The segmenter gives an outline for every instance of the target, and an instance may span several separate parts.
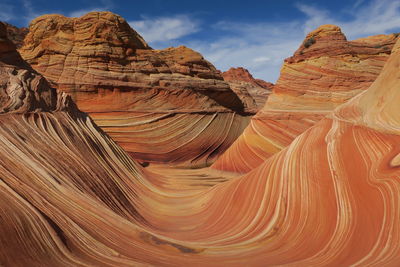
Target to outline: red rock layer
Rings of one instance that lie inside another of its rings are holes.
[[[153,50],[146,43],[120,16],[107,12],[92,12],[80,18],[69,18],[59,15],[45,15],[32,21],[24,46],[20,50],[22,55],[32,66],[36,70],[46,77],[57,89],[71,94],[80,109],[90,114],[98,125],[136,159],[146,161],[202,166],[211,162],[237,138],[249,122],[248,112],[253,110],[251,101],[241,101],[224,81],[218,71],[198,53],[186,47],[170,48],[163,50]]]
[[[0,115],[0,234],[0,263],[6,266],[220,266],[258,266],[273,265],[312,266],[398,266],[400,262],[400,160],[400,123],[399,88],[400,44],[399,40],[381,74],[369,89],[342,106],[299,136],[288,147],[277,153],[247,175],[230,180],[206,190],[178,190],[165,185],[163,175],[140,167],[117,145],[99,130],[85,114],[69,111],[6,113]],[[0,52],[6,46],[0,41]]]
[[[291,58],[286,59],[279,78],[263,109],[256,114],[244,132],[232,146],[219,159],[212,167],[217,169],[243,173],[247,172],[258,166],[267,158],[288,145],[301,133],[320,120],[333,109],[368,88],[380,72],[397,38],[396,34],[373,36],[348,42],[338,26],[331,25],[324,25],[308,34],[304,42]]]
[[[262,108],[267,100],[268,96],[273,88],[274,84],[258,79],[253,78],[253,77],[248,70],[241,67],[236,68],[231,68],[227,71],[222,73],[222,75],[225,81],[229,82],[232,89],[236,92],[247,91],[254,100],[256,104],[258,110]],[[236,93],[239,95],[241,93]]]

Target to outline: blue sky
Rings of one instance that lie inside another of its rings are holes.
[[[129,0],[76,1],[20,0],[0,0],[0,19],[18,26],[27,26],[32,19],[43,14],[56,13],[68,16],[80,16],[90,11],[99,11],[106,10],[114,12],[125,18],[134,29],[138,31],[153,48],[159,49],[173,46],[184,45],[199,51],[218,68],[224,71],[231,67],[242,66],[249,69],[255,77],[275,82],[278,77],[284,58],[291,56],[301,43],[307,33],[323,24],[335,24],[341,27],[349,40],[372,35],[400,32],[400,0],[321,0],[317,1],[303,0],[294,1],[284,0],[273,1],[233,0],[206,0],[198,1],[184,0]]]

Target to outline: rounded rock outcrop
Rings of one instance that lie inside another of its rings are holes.
[[[123,18],[110,12],[91,12],[79,18],[69,18],[59,15],[44,15],[32,21],[24,45],[20,50],[23,57],[33,68],[44,76],[58,90],[69,93],[82,111],[88,112],[98,125],[124,148],[132,157],[141,161],[181,164],[187,166],[203,166],[209,164],[235,140],[249,122],[249,115],[254,114],[254,110],[238,97],[211,63],[204,59],[202,55],[184,46],[159,50],[151,49],[137,32],[133,30]]]

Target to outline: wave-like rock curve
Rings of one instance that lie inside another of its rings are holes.
[[[46,110],[24,108],[23,112],[8,112],[0,115],[0,264],[8,266],[187,266],[244,266],[286,265],[291,266],[330,266],[349,265],[396,266],[400,264],[400,171],[399,167],[400,117],[399,107],[400,95],[400,41],[398,41],[382,72],[369,89],[356,96],[300,135],[287,147],[265,161],[261,165],[242,177],[231,177],[226,181],[208,189],[196,188],[184,191],[166,184],[163,173],[144,168],[134,161],[85,114],[80,112],[71,104],[62,109],[53,108]],[[10,46],[1,39],[0,46],[0,68],[11,68],[11,62],[4,63],[3,59],[16,54]],[[19,92],[20,88],[1,85],[2,93],[7,88],[9,97],[13,96],[11,88]],[[26,82],[24,89],[35,92],[35,83]],[[36,96],[46,98],[46,85]],[[22,82],[29,81],[29,75],[21,75]],[[36,107],[35,99],[27,98]],[[199,180],[204,177],[196,170]]]
[[[300,134],[320,120],[335,108],[368,88],[378,75],[389,56],[392,48],[398,36],[397,34],[370,36],[371,37],[348,41],[338,26],[330,25],[323,25],[309,34],[293,56],[285,60],[280,76],[264,107],[253,117],[249,125],[233,145],[213,164],[213,168],[234,172],[245,173],[260,165],[264,160],[287,146]]]

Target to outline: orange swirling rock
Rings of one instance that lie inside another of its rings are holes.
[[[47,84],[37,90],[36,83],[31,83],[28,75],[18,76],[20,80],[1,75],[7,82],[1,84],[2,97],[20,97],[20,84],[28,92],[35,92],[37,98],[26,98],[24,111],[0,113],[0,264],[7,266],[269,266],[283,265],[294,266],[394,266],[400,265],[400,171],[399,167],[400,141],[400,41],[398,41],[382,72],[370,88],[334,110],[325,118],[301,134],[287,147],[244,176],[235,178],[208,189],[182,190],[166,187],[162,175],[143,168],[130,158],[121,148],[99,129],[87,115],[80,112],[71,103],[60,110],[48,100],[47,91],[52,91]],[[25,70],[34,76],[40,76],[25,66],[13,49],[13,45],[3,38],[4,27],[0,24],[0,70],[12,68]],[[7,102],[2,99],[0,108]]]
[[[223,79],[219,72],[198,53],[186,47],[170,48],[162,50],[152,50],[137,32],[133,30],[124,19],[110,12],[92,12],[80,18],[69,18],[59,15],[44,15],[32,21],[24,45],[20,50],[22,56],[36,70],[43,75],[59,90],[69,93],[82,111],[89,113],[98,125],[124,148],[133,158],[143,161],[176,163],[186,165],[201,165],[208,164],[217,156],[229,147],[240,134],[249,122],[248,112],[252,112],[252,107],[245,106],[249,101],[242,102]]]
[[[66,93],[58,93],[45,79],[26,64],[15,49],[15,45],[7,37],[5,24],[0,23],[0,212],[0,266],[137,266],[161,263],[165,261],[158,256],[154,261],[149,254],[160,252],[163,258],[178,254],[181,250],[196,253],[197,251],[154,236],[142,227],[146,222],[137,201],[137,196],[146,191],[147,181],[143,179],[140,165],[135,162],[84,113],[80,112]]]
[[[254,100],[257,106],[257,110],[261,109],[264,105],[270,93],[273,88],[274,84],[264,81],[260,79],[256,79],[252,76],[248,70],[241,67],[236,68],[230,68],[229,70],[222,73],[224,80],[228,82],[233,90],[236,92],[247,91]]]
[[[231,266],[274,266],[278,265],[299,266],[396,266],[400,264],[400,226],[399,222],[400,184],[399,154],[400,130],[400,78],[400,41],[398,41],[382,72],[369,89],[356,96],[297,137],[290,145],[265,161],[261,165],[244,176],[216,186],[197,195],[183,197],[184,201],[175,207],[172,203],[178,199],[173,199],[168,207],[159,208],[151,221],[157,225],[157,233],[190,247],[193,253],[181,259],[172,259],[165,265],[186,264],[186,259],[195,264],[207,266],[219,266],[223,264]]]
[[[76,197],[77,203],[83,204],[78,199],[83,197],[82,188],[93,188],[90,179],[98,177],[108,178],[114,175],[123,177],[118,164],[110,164],[113,159],[130,160],[118,146],[108,137],[99,131],[88,116],[78,110],[68,95],[64,93],[57,93],[42,76],[35,72],[19,55],[14,44],[7,37],[6,26],[0,22],[0,160],[0,266],[74,266],[100,263],[81,256],[90,249],[91,240],[85,237],[83,228],[64,212],[70,208],[74,209],[74,204],[68,201]],[[68,224],[72,227],[68,230],[59,228]],[[132,162],[130,166],[132,173],[137,164]],[[80,190],[74,191],[73,186],[82,186]],[[76,209],[73,216],[80,216]],[[107,200],[99,195],[99,199]],[[65,209],[62,213],[63,205]]]
[[[293,56],[285,60],[280,76],[264,107],[253,117],[249,125],[244,132],[230,148],[213,164],[213,168],[242,173],[248,172],[259,165],[267,158],[291,143],[294,138],[314,124],[336,107],[368,88],[370,84],[374,81],[384,65],[397,38],[397,34],[372,36],[348,42],[338,26],[330,25],[324,25],[309,34]]]

